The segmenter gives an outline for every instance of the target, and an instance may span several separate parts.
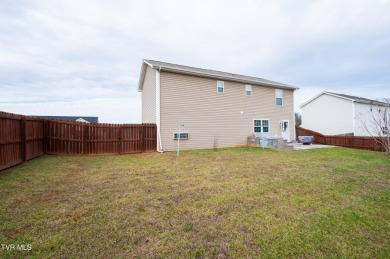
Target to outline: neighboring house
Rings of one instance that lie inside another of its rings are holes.
[[[373,118],[378,115],[378,108],[384,107],[382,108],[388,107],[388,104],[381,102],[364,98],[349,95],[326,92],[322,92],[301,105],[302,113],[302,127],[311,130],[327,135],[344,135],[365,136],[378,135],[373,133],[378,131],[373,123]]]
[[[98,123],[98,117],[74,116],[39,116],[31,115],[34,117],[50,119],[66,120],[82,122],[93,123]]]
[[[185,66],[150,60],[143,60],[138,87],[138,91],[142,92],[142,123],[156,123],[158,140],[157,151],[171,151],[177,148],[178,128],[181,124],[180,145],[181,149],[194,149],[235,146],[246,144],[247,136],[254,134],[259,135],[279,135],[289,141],[295,139],[294,114],[294,92],[297,88],[265,79]]]

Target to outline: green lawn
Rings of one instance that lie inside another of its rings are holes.
[[[178,159],[175,153],[154,153],[134,155],[82,157],[64,156],[43,156],[0,173],[0,244],[31,245],[31,251],[8,251],[0,248],[0,257],[65,257],[69,258],[182,257],[210,258],[269,257],[390,257],[390,159],[383,153],[340,148],[293,151],[283,151],[254,148],[233,148],[216,150],[183,151]]]

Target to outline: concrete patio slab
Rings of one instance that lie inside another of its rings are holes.
[[[338,146],[327,145],[315,144],[308,145],[304,145],[301,143],[292,143],[287,145],[293,150],[305,150],[310,149],[327,148],[333,148]]]

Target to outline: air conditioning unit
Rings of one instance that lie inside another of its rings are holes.
[[[190,139],[189,138],[189,133],[187,132],[180,132],[180,140]],[[179,133],[174,133],[173,139],[177,140],[178,138],[179,140]]]

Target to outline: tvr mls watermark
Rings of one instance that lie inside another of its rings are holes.
[[[30,244],[1,244],[1,250],[10,251],[28,251],[32,250],[32,245]]]

